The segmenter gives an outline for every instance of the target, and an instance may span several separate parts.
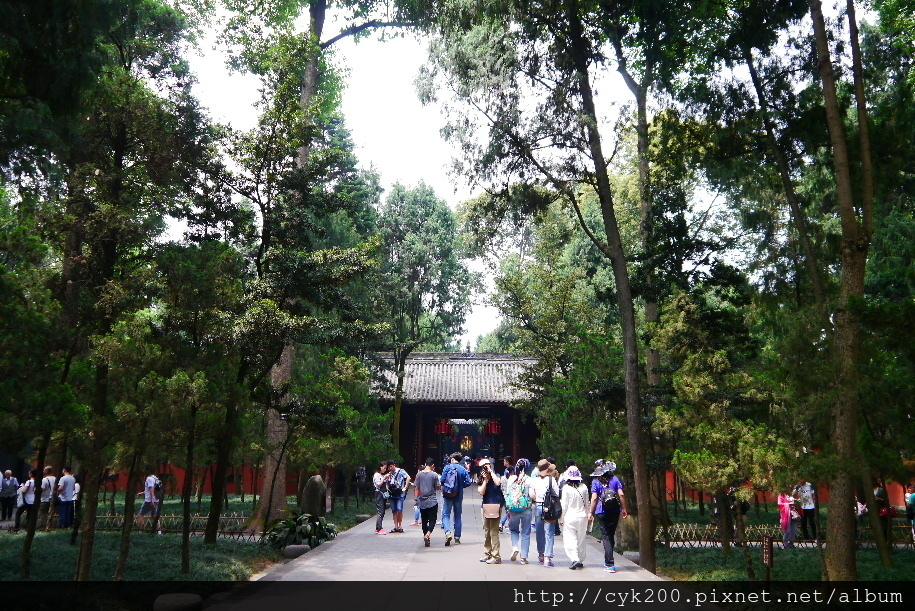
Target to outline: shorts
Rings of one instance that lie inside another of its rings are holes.
[[[405,497],[406,496],[402,495],[397,497],[391,496],[390,500],[392,513],[398,513],[403,512],[403,509]]]
[[[143,516],[151,516],[155,515],[156,511],[156,503],[145,501],[141,507],[138,515]]]

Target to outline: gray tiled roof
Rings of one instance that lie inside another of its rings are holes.
[[[413,403],[459,402],[469,404],[508,403],[523,398],[523,392],[513,386],[526,366],[536,363],[534,359],[506,354],[448,353],[414,353],[408,357],[405,368],[404,395],[406,401]],[[396,374],[387,371],[386,378],[393,386],[396,382]],[[389,353],[379,355],[389,361],[393,360],[393,356]]]

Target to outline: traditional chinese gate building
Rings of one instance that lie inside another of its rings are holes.
[[[413,474],[428,456],[436,459],[439,470],[445,456],[457,450],[470,457],[492,456],[498,458],[509,455],[515,458],[524,457],[535,461],[540,457],[536,442],[539,435],[538,427],[512,407],[513,402],[523,398],[525,392],[516,385],[525,367],[534,363],[533,359],[505,354],[450,353],[414,353],[406,360],[400,436],[400,451],[404,458],[404,468]],[[380,399],[383,406],[393,406],[393,394],[387,394]],[[392,387],[396,382],[396,375],[388,374]],[[384,359],[393,360],[392,354],[383,354]]]

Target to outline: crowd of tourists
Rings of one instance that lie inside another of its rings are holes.
[[[552,457],[543,458],[535,465],[525,458],[504,457],[497,466],[491,458],[483,458],[471,465],[470,459],[457,452],[447,457],[440,473],[436,469],[436,461],[430,457],[412,479],[393,459],[380,463],[373,478],[377,514],[375,534],[403,533],[404,502],[412,488],[414,503],[414,525],[421,527],[424,547],[432,547],[432,535],[438,521],[440,492],[442,501],[441,525],[444,530],[444,546],[461,545],[462,513],[464,490],[475,484],[482,499],[483,553],[480,562],[493,565],[503,563],[499,533],[509,532],[511,544],[510,561],[528,565],[533,532],[538,564],[548,568],[554,567],[555,539],[561,532],[563,548],[571,570],[584,568],[586,557],[586,537],[596,522],[601,530],[605,571],[615,573],[614,536],[620,519],[628,516],[624,486],[615,474],[616,463],[602,459],[596,461],[588,483],[575,461],[567,461],[564,471],[560,473]],[[382,524],[389,503],[394,527],[387,531]]]
[[[38,469],[31,469],[25,481],[19,482],[10,470],[6,470],[0,482],[0,520],[14,520],[13,528],[19,530],[23,523],[23,514],[28,521],[37,512],[37,528],[41,530],[51,527],[52,511],[56,511],[58,518],[57,527],[68,528],[74,523],[75,510],[79,497],[80,485],[67,465],[62,468],[59,479],[54,474],[54,469],[47,465],[40,473]]]

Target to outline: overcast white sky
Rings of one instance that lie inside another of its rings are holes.
[[[418,100],[413,82],[426,56],[426,44],[409,35],[380,42],[375,36],[356,43],[349,38],[334,44],[336,62],[349,69],[341,108],[356,147],[356,154],[362,167],[375,166],[387,192],[396,181],[412,187],[422,179],[454,209],[460,201],[471,195],[465,183],[448,176],[448,170],[454,151],[439,135],[443,122],[436,107],[423,107]],[[253,106],[258,97],[258,80],[254,77],[228,73],[222,53],[211,49],[212,43],[204,42],[202,57],[192,57],[191,64],[199,81],[195,89],[203,105],[209,108],[212,118],[241,130],[249,128],[256,123],[256,112]],[[462,343],[474,345],[477,337],[494,329],[498,323],[498,313],[494,308],[477,303],[466,321]]]

